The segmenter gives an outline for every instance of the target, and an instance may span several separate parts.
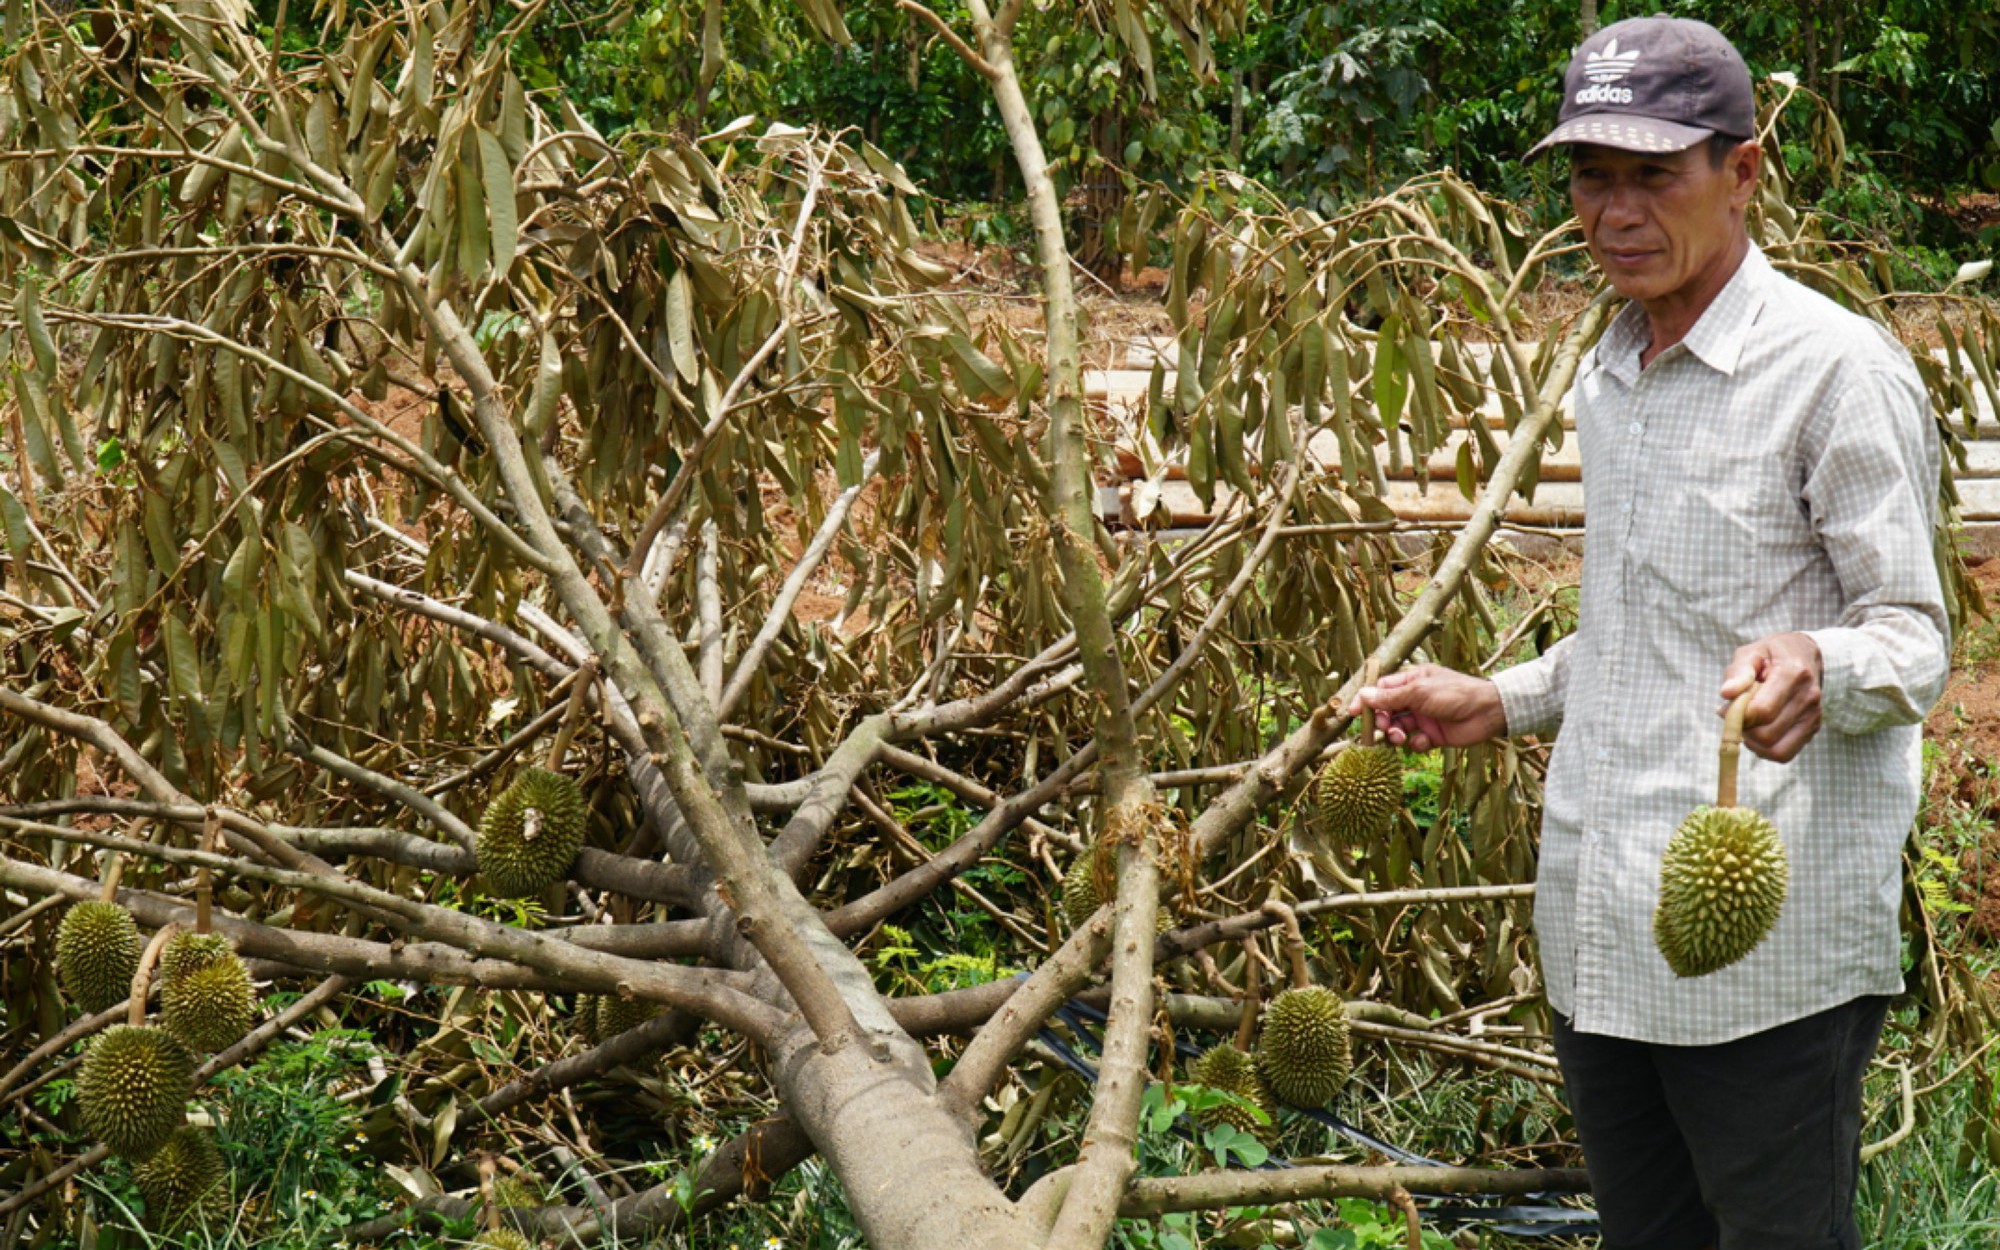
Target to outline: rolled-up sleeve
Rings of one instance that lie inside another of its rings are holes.
[[[1506,721],[1506,732],[1510,735],[1533,734],[1546,736],[1558,730],[1562,722],[1568,684],[1569,657],[1574,648],[1575,633],[1562,638],[1540,657],[1500,672],[1493,679],[1500,696]]]
[[[1911,372],[1878,366],[1859,375],[1833,403],[1822,441],[1810,461],[1802,495],[1824,549],[1833,565],[1847,605],[1835,626],[1808,631],[1822,656],[1822,716],[1828,728],[1852,735],[1921,720],[1940,695],[1948,675],[1949,625],[1932,540],[1940,468],[1938,439],[1921,386]]]

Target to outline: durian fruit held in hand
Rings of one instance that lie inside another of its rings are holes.
[[[1265,1113],[1266,1121],[1260,1123],[1255,1115],[1239,1104],[1227,1103],[1204,1108],[1197,1117],[1200,1128],[1207,1129],[1224,1122],[1245,1133],[1260,1135],[1269,1132],[1270,1098],[1258,1074],[1255,1060],[1226,1040],[1204,1052],[1189,1066],[1189,1079],[1196,1084],[1240,1097]]]
[[[587,816],[584,798],[576,782],[563,774],[535,767],[524,769],[506,789],[490,803],[482,819],[476,846],[477,863],[489,891],[498,896],[520,898],[533,897],[567,874],[582,845]]]
[[[1266,1008],[1258,1048],[1259,1066],[1268,1090],[1281,1101],[1300,1108],[1315,1109],[1325,1106],[1346,1083],[1352,1071],[1351,1043],[1343,1002],[1332,990],[1315,985],[1281,992]]]
[[[1357,742],[1338,753],[1321,771],[1313,786],[1320,822],[1329,837],[1343,847],[1361,844],[1384,834],[1403,801],[1403,766],[1398,749],[1387,745],[1367,745]]]
[[[132,1168],[132,1176],[146,1202],[148,1223],[157,1230],[170,1231],[219,1216],[227,1206],[227,1188],[224,1161],[208,1129],[189,1125],[176,1129],[162,1146]]]
[[[179,973],[164,976],[161,994],[163,1028],[197,1054],[220,1052],[240,1041],[249,1031],[257,1016],[257,1001],[249,971],[240,958],[225,945],[222,956],[210,962],[181,961]]]
[[[1756,811],[1743,807],[1703,807],[1690,814],[1670,841],[1663,860],[1659,901],[1654,916],[1654,941],[1670,967],[1679,977],[1703,976],[1728,966],[1745,957],[1773,929],[1783,905],[1788,888],[1788,859],[1776,827]]]
[[[1732,700],[1725,716],[1719,759],[1716,805],[1696,808],[1682,823],[1665,850],[1654,922],[1655,943],[1671,969],[1680,977],[1707,976],[1749,955],[1776,923],[1787,893],[1789,873],[1785,845],[1773,825],[1753,809],[1737,805],[1738,764],[1744,720],[1759,686],[1755,683]]]
[[[83,1060],[75,1089],[83,1125],[91,1137],[122,1157],[141,1158],[161,1147],[185,1121],[186,1105],[192,1093],[193,1058],[181,1043],[161,1029],[129,1024],[111,1027],[92,1042]]]
[[[70,906],[58,929],[56,949],[59,978],[65,991],[87,1012],[104,1011],[128,999],[143,947],[131,912],[111,901],[89,900]]]

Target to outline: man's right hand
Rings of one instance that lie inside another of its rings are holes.
[[[1347,713],[1360,716],[1365,708],[1373,711],[1379,728],[1390,742],[1420,753],[1440,746],[1465,747],[1505,735],[1506,725],[1504,708],[1495,683],[1429,663],[1393,673],[1360,691]]]

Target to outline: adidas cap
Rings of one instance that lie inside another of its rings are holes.
[[[1529,160],[1558,144],[1587,143],[1640,152],[1679,152],[1718,133],[1746,139],[1755,133],[1755,107],[1750,75],[1741,55],[1721,32],[1701,21],[1658,15],[1621,21],[1598,30],[1578,48],[1567,69],[1558,125],[1526,154]]]

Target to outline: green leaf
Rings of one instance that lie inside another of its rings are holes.
[[[18,572],[25,574],[31,550],[30,541],[29,516],[21,501],[4,485],[0,485],[0,538],[4,538],[5,544]]]
[[[22,282],[16,294],[16,308],[29,342],[36,370],[45,384],[52,383],[56,377],[57,357],[55,346],[45,321],[39,296],[39,282],[30,280]]]
[[[1016,389],[1013,378],[996,362],[982,352],[964,334],[952,333],[945,336],[947,345],[951,348],[953,373],[969,399],[984,406],[993,407],[1006,404],[1014,398]]]
[[[692,330],[691,291],[687,272],[684,268],[676,271],[669,280],[666,289],[666,309],[670,348],[676,371],[684,382],[695,383],[699,376],[699,365]]]
[[[166,614],[163,633],[171,684],[176,695],[192,703],[200,703],[202,695],[201,669],[197,645],[192,633],[177,609]]]
[[[467,281],[477,280],[485,269],[490,255],[488,230],[485,219],[483,186],[477,170],[477,142],[468,134],[460,144],[460,155],[455,165],[457,236],[456,268]]]
[[[1384,431],[1393,431],[1400,419],[1409,389],[1408,369],[1399,342],[1402,328],[1400,318],[1392,315],[1382,326],[1377,340],[1372,380],[1372,387],[1379,421]]]
[[[56,457],[47,422],[48,412],[47,396],[40,378],[36,373],[19,373],[17,377],[16,394],[28,459],[35,469],[54,488],[60,490],[65,483],[66,477]]]
[[[482,127],[476,133],[481,156],[486,204],[490,220],[491,252],[495,275],[505,275],[511,267],[518,244],[518,226],[515,186],[511,167],[499,138]]]

